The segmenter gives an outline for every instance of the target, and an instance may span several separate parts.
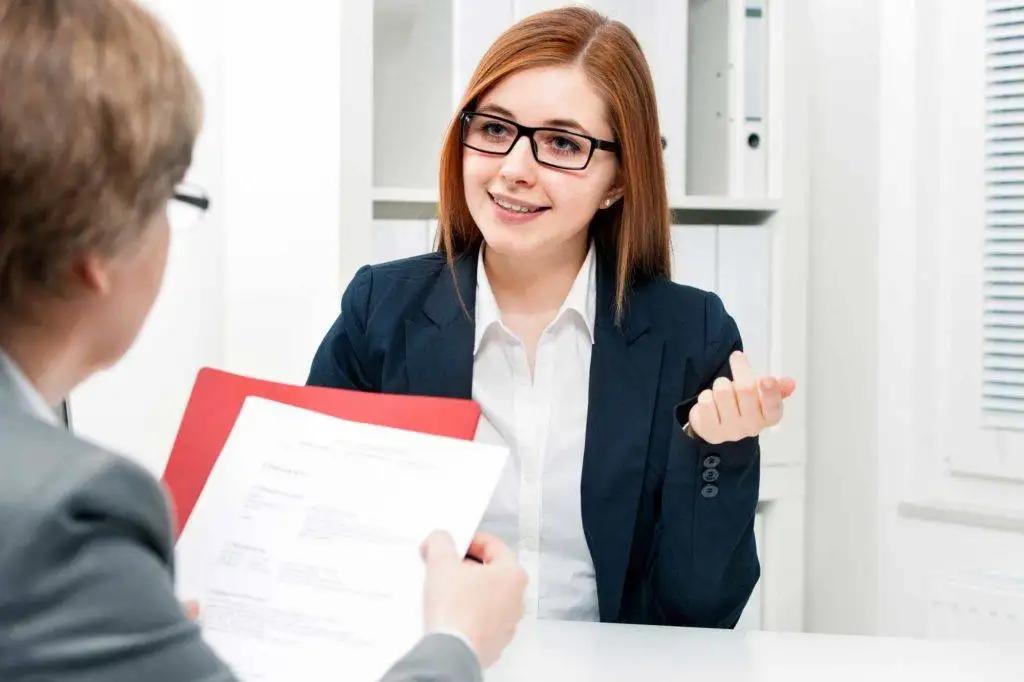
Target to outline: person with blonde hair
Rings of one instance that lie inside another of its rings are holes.
[[[170,35],[135,0],[0,0],[0,469],[0,678],[6,682],[34,681],[177,682],[233,680],[232,672],[203,642],[200,632],[173,595],[173,535],[167,503],[158,482],[137,464],[72,436],[57,423],[53,407],[88,376],[117,362],[132,345],[157,296],[166,266],[170,236],[168,202],[204,209],[207,197],[181,190],[202,120],[200,90]],[[437,533],[424,543],[426,636],[385,675],[388,682],[476,682],[509,642],[522,613],[525,576],[505,544],[481,533],[470,550],[477,562],[458,557],[450,537]],[[337,679],[346,680],[345,661],[339,660]]]
[[[507,444],[513,453],[481,526],[512,545],[530,577],[526,608],[530,617],[728,628],[735,626],[760,574],[753,530],[759,491],[759,433],[782,419],[784,399],[796,388],[791,378],[756,377],[743,353],[740,332],[717,295],[670,281],[670,217],[654,84],[640,45],[627,27],[583,6],[571,6],[531,15],[507,29],[486,52],[471,78],[441,147],[439,233],[436,252],[360,269],[342,297],[341,312],[313,358],[307,383],[362,390],[475,399],[485,412],[479,439]]]

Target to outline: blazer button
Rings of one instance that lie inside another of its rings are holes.
[[[702,488],[701,493],[704,498],[710,499],[716,497],[718,493],[719,488],[715,485],[708,484]]]
[[[703,465],[708,468],[715,468],[719,465],[721,460],[718,455],[711,454],[706,456],[703,462]]]
[[[718,480],[719,476],[719,471],[716,469],[704,469],[702,476],[703,480],[707,483],[712,483]]]

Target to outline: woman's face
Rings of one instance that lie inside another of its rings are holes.
[[[614,201],[621,195],[616,186],[618,164],[614,152],[595,148],[585,168],[570,171],[538,163],[528,138],[522,137],[505,156],[463,146],[463,171],[466,199],[471,216],[482,233],[488,249],[512,258],[548,260],[567,251],[582,253],[586,249],[589,223],[597,211],[606,208],[606,199]],[[481,99],[475,111],[527,126],[556,128],[566,132],[540,131],[535,138],[539,157],[565,166],[585,163],[591,143],[567,133],[574,133],[614,142],[605,104],[589,84],[583,72],[573,65],[527,69],[508,76]],[[515,136],[515,127],[502,121],[479,116],[472,119],[466,141],[476,147],[503,149]]]

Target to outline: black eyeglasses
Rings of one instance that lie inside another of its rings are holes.
[[[462,127],[462,144],[469,148],[489,154],[508,155],[520,138],[529,137],[534,158],[539,164],[566,170],[583,170],[589,163],[596,149],[618,153],[619,147],[617,142],[603,140],[580,133],[557,128],[541,127],[531,127],[497,116],[464,110],[461,115]]]
[[[168,206],[168,218],[173,230],[187,230],[199,223],[210,207],[210,200],[208,194],[201,188],[192,184],[182,183],[177,186],[172,195],[172,200]]]
[[[180,185],[173,194],[173,199],[184,203],[203,211],[207,211],[210,205],[210,201],[203,191],[197,187],[188,185]]]

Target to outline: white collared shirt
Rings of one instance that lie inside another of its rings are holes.
[[[14,389],[25,404],[40,420],[56,425],[58,421],[57,416],[53,410],[49,407],[44,399],[18,366],[4,351],[0,348],[0,365],[13,382]]]
[[[483,265],[483,248],[479,257],[477,274],[476,327],[472,396],[484,411],[477,437],[478,441],[508,445],[512,454],[479,529],[498,536],[515,551],[529,578],[526,596],[527,617],[567,620],[599,620],[599,614],[594,567],[583,531],[580,488],[588,412],[590,368],[594,335],[596,300],[595,254],[593,245],[563,305],[540,337],[535,358],[535,370],[532,382],[524,344],[503,323]]]

